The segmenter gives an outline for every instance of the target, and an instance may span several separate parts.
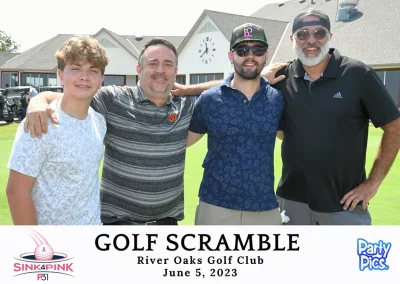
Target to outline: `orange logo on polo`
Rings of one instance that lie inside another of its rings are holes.
[[[169,120],[171,123],[176,121],[178,117],[178,115],[176,114],[169,114]]]

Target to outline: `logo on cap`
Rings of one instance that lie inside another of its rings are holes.
[[[261,26],[249,23],[246,23],[241,25],[237,27],[232,31],[232,35],[230,43],[230,47],[231,49],[236,45],[241,42],[246,41],[257,41],[263,43],[264,45],[268,47],[267,39],[265,35],[264,30]]]
[[[245,38],[252,37],[252,28],[250,27],[246,27],[248,28],[244,28],[244,36]]]

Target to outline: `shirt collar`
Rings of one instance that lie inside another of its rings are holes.
[[[221,86],[225,86],[231,88],[232,88],[231,84],[234,77],[234,73],[230,73],[223,81]]]
[[[337,72],[339,68],[341,57],[339,51],[333,48],[329,48],[329,53],[331,56],[330,58],[327,66],[323,72],[323,77],[337,78]],[[300,60],[298,59],[294,61],[296,62],[296,64],[295,68],[294,77],[301,77],[301,78],[305,77],[306,73]]]

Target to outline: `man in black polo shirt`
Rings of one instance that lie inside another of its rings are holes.
[[[320,11],[310,10],[299,14],[294,20],[291,39],[298,58],[277,73],[278,77],[274,79],[277,68],[272,68],[267,76],[270,82],[283,92],[285,99],[285,107],[282,124],[284,135],[282,150],[283,170],[277,193],[281,209],[286,211],[291,220],[288,224],[299,225],[342,225],[371,224],[371,218],[367,208],[368,203],[376,193],[397,155],[400,144],[400,113],[384,86],[374,71],[359,61],[343,56],[335,49],[329,47],[331,37],[329,17]],[[370,175],[366,179],[365,166],[369,121],[376,127],[381,127],[384,132],[380,147]],[[281,75],[285,76],[285,80],[277,82]]]

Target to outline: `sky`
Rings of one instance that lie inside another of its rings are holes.
[[[39,44],[59,34],[87,34],[92,35],[98,32],[102,27],[121,35],[178,36],[186,36],[204,10],[212,10],[222,12],[249,16],[267,4],[282,2],[286,0],[252,0],[248,2],[241,0],[148,0],[141,1],[135,0],[52,0],[0,0],[1,13],[0,18],[0,28],[21,46],[18,52],[22,52]]]

